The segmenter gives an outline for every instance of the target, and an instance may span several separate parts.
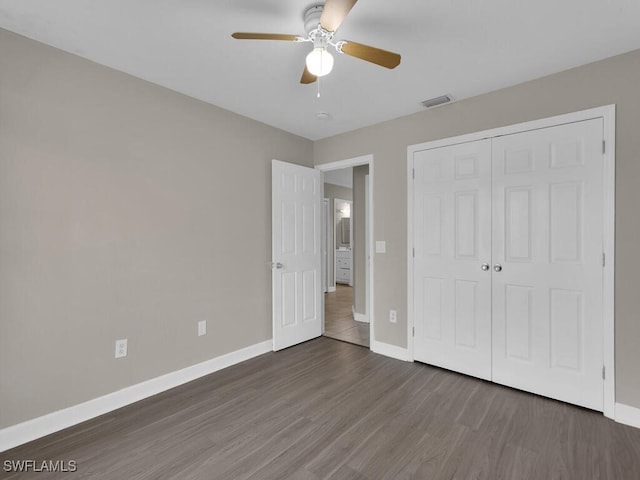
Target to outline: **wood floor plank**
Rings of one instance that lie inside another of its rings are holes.
[[[1,454],[2,465],[5,460],[77,460],[77,473],[0,472],[1,479],[172,479],[281,479],[320,480],[326,479],[587,480],[640,480],[640,430],[615,423],[598,413],[422,364],[403,362],[374,354],[364,348],[325,338],[321,338],[275,353],[263,355],[108,414]]]

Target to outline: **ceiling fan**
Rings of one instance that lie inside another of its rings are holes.
[[[316,4],[307,9],[304,14],[305,36],[286,34],[278,34],[237,32],[232,34],[233,38],[247,40],[275,40],[297,42],[313,42],[313,50],[307,55],[304,69],[300,83],[307,84],[315,82],[317,78],[328,74],[333,67],[333,58],[327,49],[330,46],[335,48],[337,52],[361,59],[387,68],[392,69],[399,65],[401,58],[399,54],[358,43],[349,41],[333,41],[334,35],[357,0],[328,0],[323,4]]]

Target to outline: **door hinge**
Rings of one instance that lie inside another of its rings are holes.
[[[605,267],[606,265],[606,256],[604,252],[603,251],[602,258],[602,266]]]
[[[412,178],[415,179],[415,169],[412,169]]]
[[[602,153],[605,154],[606,150],[606,142],[604,139],[602,142]]]
[[[412,252],[413,258],[415,258],[415,246],[412,250],[413,254]]]
[[[412,327],[412,336],[415,337],[415,327]]]
[[[606,377],[606,370],[604,364],[602,367],[602,379],[604,380]]]

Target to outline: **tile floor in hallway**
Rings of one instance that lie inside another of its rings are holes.
[[[336,292],[325,293],[325,331],[324,336],[367,347],[370,347],[369,328],[369,323],[354,321],[352,312],[353,298],[353,288],[347,285],[336,284]]]

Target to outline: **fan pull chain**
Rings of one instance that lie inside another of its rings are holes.
[[[320,81],[321,77],[318,77],[317,80],[317,98],[320,98]]]

